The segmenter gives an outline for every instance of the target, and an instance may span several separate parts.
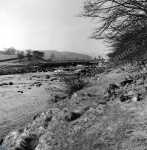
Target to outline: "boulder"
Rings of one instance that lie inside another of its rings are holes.
[[[59,78],[53,77],[55,78],[50,79],[50,81],[54,81],[58,79]]]
[[[134,92],[133,91],[129,91],[127,95],[129,96],[133,96],[134,94]]]
[[[120,97],[120,101],[123,102],[127,101],[128,99],[129,101],[129,96],[121,95]]]
[[[48,75],[46,75],[46,79],[49,79],[51,77]]]
[[[120,83],[121,86],[125,86],[127,84],[132,84],[133,82],[132,78],[131,80],[126,80]]]
[[[139,99],[135,96],[133,96],[131,100],[134,102],[135,102]]]
[[[66,121],[69,122],[76,120],[81,117],[84,113],[88,111],[90,108],[89,106],[86,107],[81,109],[81,108],[73,111],[66,115],[65,118]]]
[[[13,85],[13,82],[9,82],[9,85]]]
[[[81,117],[81,114],[77,112],[71,112],[70,114],[65,116],[65,120],[69,122],[72,121],[73,121]]]

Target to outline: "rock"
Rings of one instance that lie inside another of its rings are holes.
[[[13,82],[9,82],[9,85],[13,85]]]
[[[127,95],[129,96],[133,96],[134,94],[134,92],[133,91],[129,91]]]
[[[108,101],[110,100],[109,94],[107,92],[104,96],[104,99]]]
[[[78,95],[79,94],[75,93],[72,95],[72,98],[76,98]]]
[[[52,120],[52,116],[48,116],[45,118],[45,122],[48,122]]]
[[[140,79],[136,81],[137,85],[141,85],[145,83],[142,81],[144,80]]]
[[[126,80],[120,83],[121,86],[126,86],[124,85],[129,84],[133,83],[133,80]]]
[[[23,91],[19,91],[17,92],[23,93]]]
[[[56,78],[53,78],[49,81],[53,81],[59,79],[55,77]]]
[[[4,83],[1,85],[8,85],[8,83]]]
[[[1,138],[0,141],[0,147],[3,143],[4,141],[5,140]]]
[[[139,101],[141,101],[143,99],[143,95],[139,93],[138,92],[137,99]]]
[[[147,94],[147,84],[144,85],[144,87]]]
[[[134,102],[136,102],[138,100],[136,96],[133,96],[131,100]]]
[[[46,75],[46,79],[49,79],[51,77],[48,75]]]
[[[62,94],[60,95],[55,95],[51,100],[51,101],[56,103],[57,102],[60,100],[62,100],[66,98],[66,95]]]
[[[123,102],[127,101],[129,98],[128,96],[121,95],[120,97],[120,101]]]
[[[119,87],[115,84],[109,84],[109,90],[114,90],[118,88]]]
[[[38,84],[35,86],[39,87],[43,84],[40,84],[42,83]]]
[[[69,122],[72,121],[73,121],[81,117],[81,114],[77,112],[71,112],[69,115],[65,116],[65,120]]]
[[[78,109],[69,113],[69,114],[65,116],[65,120],[69,122],[73,121],[79,118],[86,112],[91,108],[88,106],[84,108],[79,110]]]
[[[48,126],[48,121],[49,123],[52,119],[52,116],[47,116],[44,121],[43,123],[43,127],[46,129]]]
[[[34,116],[33,120],[37,119],[36,118],[40,117],[40,114],[38,114]]]

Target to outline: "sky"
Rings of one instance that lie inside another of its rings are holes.
[[[3,50],[4,48],[13,47],[20,50],[32,49],[33,50],[51,50],[64,51],[68,51],[87,54],[95,56],[99,54],[104,54],[107,52],[103,42],[98,40],[90,39],[89,38],[92,32],[92,29],[97,25],[88,18],[77,17],[82,9],[83,4],[84,0],[0,0],[0,49]]]

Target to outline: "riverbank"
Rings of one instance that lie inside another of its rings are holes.
[[[147,125],[146,127],[147,122],[146,107],[147,109],[146,92],[146,84],[147,80],[142,80],[147,73],[146,72],[138,73],[139,72],[130,73],[116,69],[109,72],[105,72],[90,79],[90,83],[83,89],[73,94],[71,98],[65,98],[53,104],[51,108],[37,116],[33,122],[26,125],[25,129],[19,130],[15,130],[8,135],[4,143],[9,148],[16,149],[20,147],[26,150],[76,150],[118,150],[136,150],[147,149],[146,143],[147,139],[147,133],[146,135]],[[131,77],[135,83],[135,87],[133,84],[122,86],[115,91],[115,93],[108,93],[107,89],[110,84],[115,84],[119,85],[126,80],[127,77],[129,82]],[[142,95],[141,99],[138,97],[134,98],[138,93]],[[128,97],[122,101],[121,95]]]

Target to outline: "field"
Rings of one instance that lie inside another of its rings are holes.
[[[0,60],[10,59],[13,58],[17,58],[17,55],[11,55],[1,54],[0,52]]]

